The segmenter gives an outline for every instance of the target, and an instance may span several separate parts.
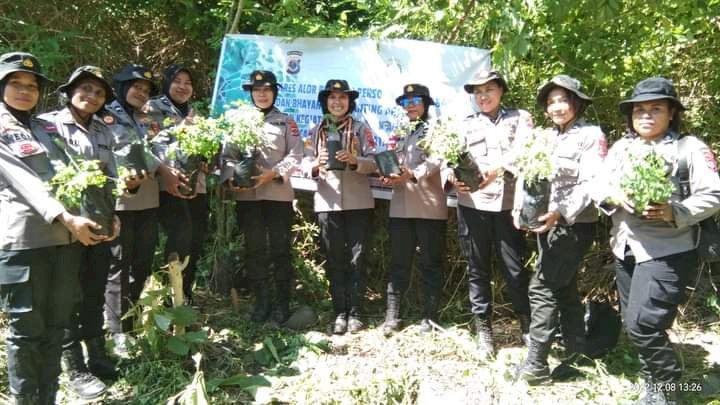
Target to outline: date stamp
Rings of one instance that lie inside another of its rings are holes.
[[[697,393],[702,393],[704,389],[702,382],[695,382],[690,381],[686,382],[682,382],[674,383],[676,382],[664,383],[645,383],[641,382],[633,384],[632,388],[636,391],[659,392]]]

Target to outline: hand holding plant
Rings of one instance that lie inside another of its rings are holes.
[[[666,205],[675,188],[669,178],[668,163],[653,150],[643,156],[631,155],[630,158],[632,165],[630,172],[624,174],[620,181],[620,186],[621,194],[632,206],[636,213],[642,213],[650,207],[658,205]],[[651,208],[652,216],[654,216],[655,210]]]

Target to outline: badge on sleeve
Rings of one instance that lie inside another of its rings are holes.
[[[291,132],[292,137],[293,136],[299,136],[299,130],[297,125],[293,118],[289,118],[287,122]]]
[[[45,122],[43,125],[43,128],[46,132],[51,133],[56,133],[58,132],[56,127],[54,123],[49,122]]]
[[[111,125],[115,123],[115,120],[113,116],[111,115],[105,115],[103,118],[103,122],[108,125]]]
[[[715,172],[717,172],[717,163],[714,155],[712,151],[708,148],[703,148],[703,152],[705,159],[708,168]]]
[[[36,146],[32,143],[27,142],[29,143],[24,143],[20,144],[19,149],[19,150],[22,155],[27,156],[32,155],[37,150]]]
[[[371,129],[367,127],[365,129],[365,138],[366,144],[369,148],[373,148],[376,146],[374,136]]]

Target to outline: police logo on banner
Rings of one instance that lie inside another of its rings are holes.
[[[300,71],[300,65],[302,57],[303,51],[288,51],[286,61],[287,62],[286,71],[289,74],[298,74]]]

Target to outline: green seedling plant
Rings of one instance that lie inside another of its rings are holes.
[[[632,162],[632,166],[629,172],[624,174],[620,182],[620,186],[622,193],[625,197],[633,206],[636,212],[641,212],[645,210],[647,206],[656,203],[666,203],[674,190],[674,186],[669,178],[667,168],[667,162],[658,154],[653,150],[643,156],[632,155],[630,158]]]
[[[419,142],[419,146],[425,150],[428,154],[441,158],[451,166],[457,166],[462,158],[466,151],[464,145],[461,144],[459,127],[456,121],[448,117],[443,117],[430,123],[427,135]]]
[[[169,134],[175,138],[177,142],[171,146],[167,156],[174,161],[178,158],[178,149],[187,156],[198,156],[202,157],[208,161],[211,161],[219,151],[224,132],[222,125],[218,120],[211,118],[195,117],[192,124],[182,124],[168,128]]]
[[[261,111],[254,106],[241,101],[237,101],[232,104],[230,108],[226,109],[217,122],[217,128],[224,134],[223,141],[226,144],[233,144],[245,153],[249,153],[263,144],[263,139],[264,117]]]
[[[515,160],[515,165],[518,171],[522,176],[525,183],[531,185],[543,180],[548,180],[552,177],[553,171],[552,156],[556,141],[556,136],[553,130],[547,129],[536,129],[530,135],[519,140]]]

